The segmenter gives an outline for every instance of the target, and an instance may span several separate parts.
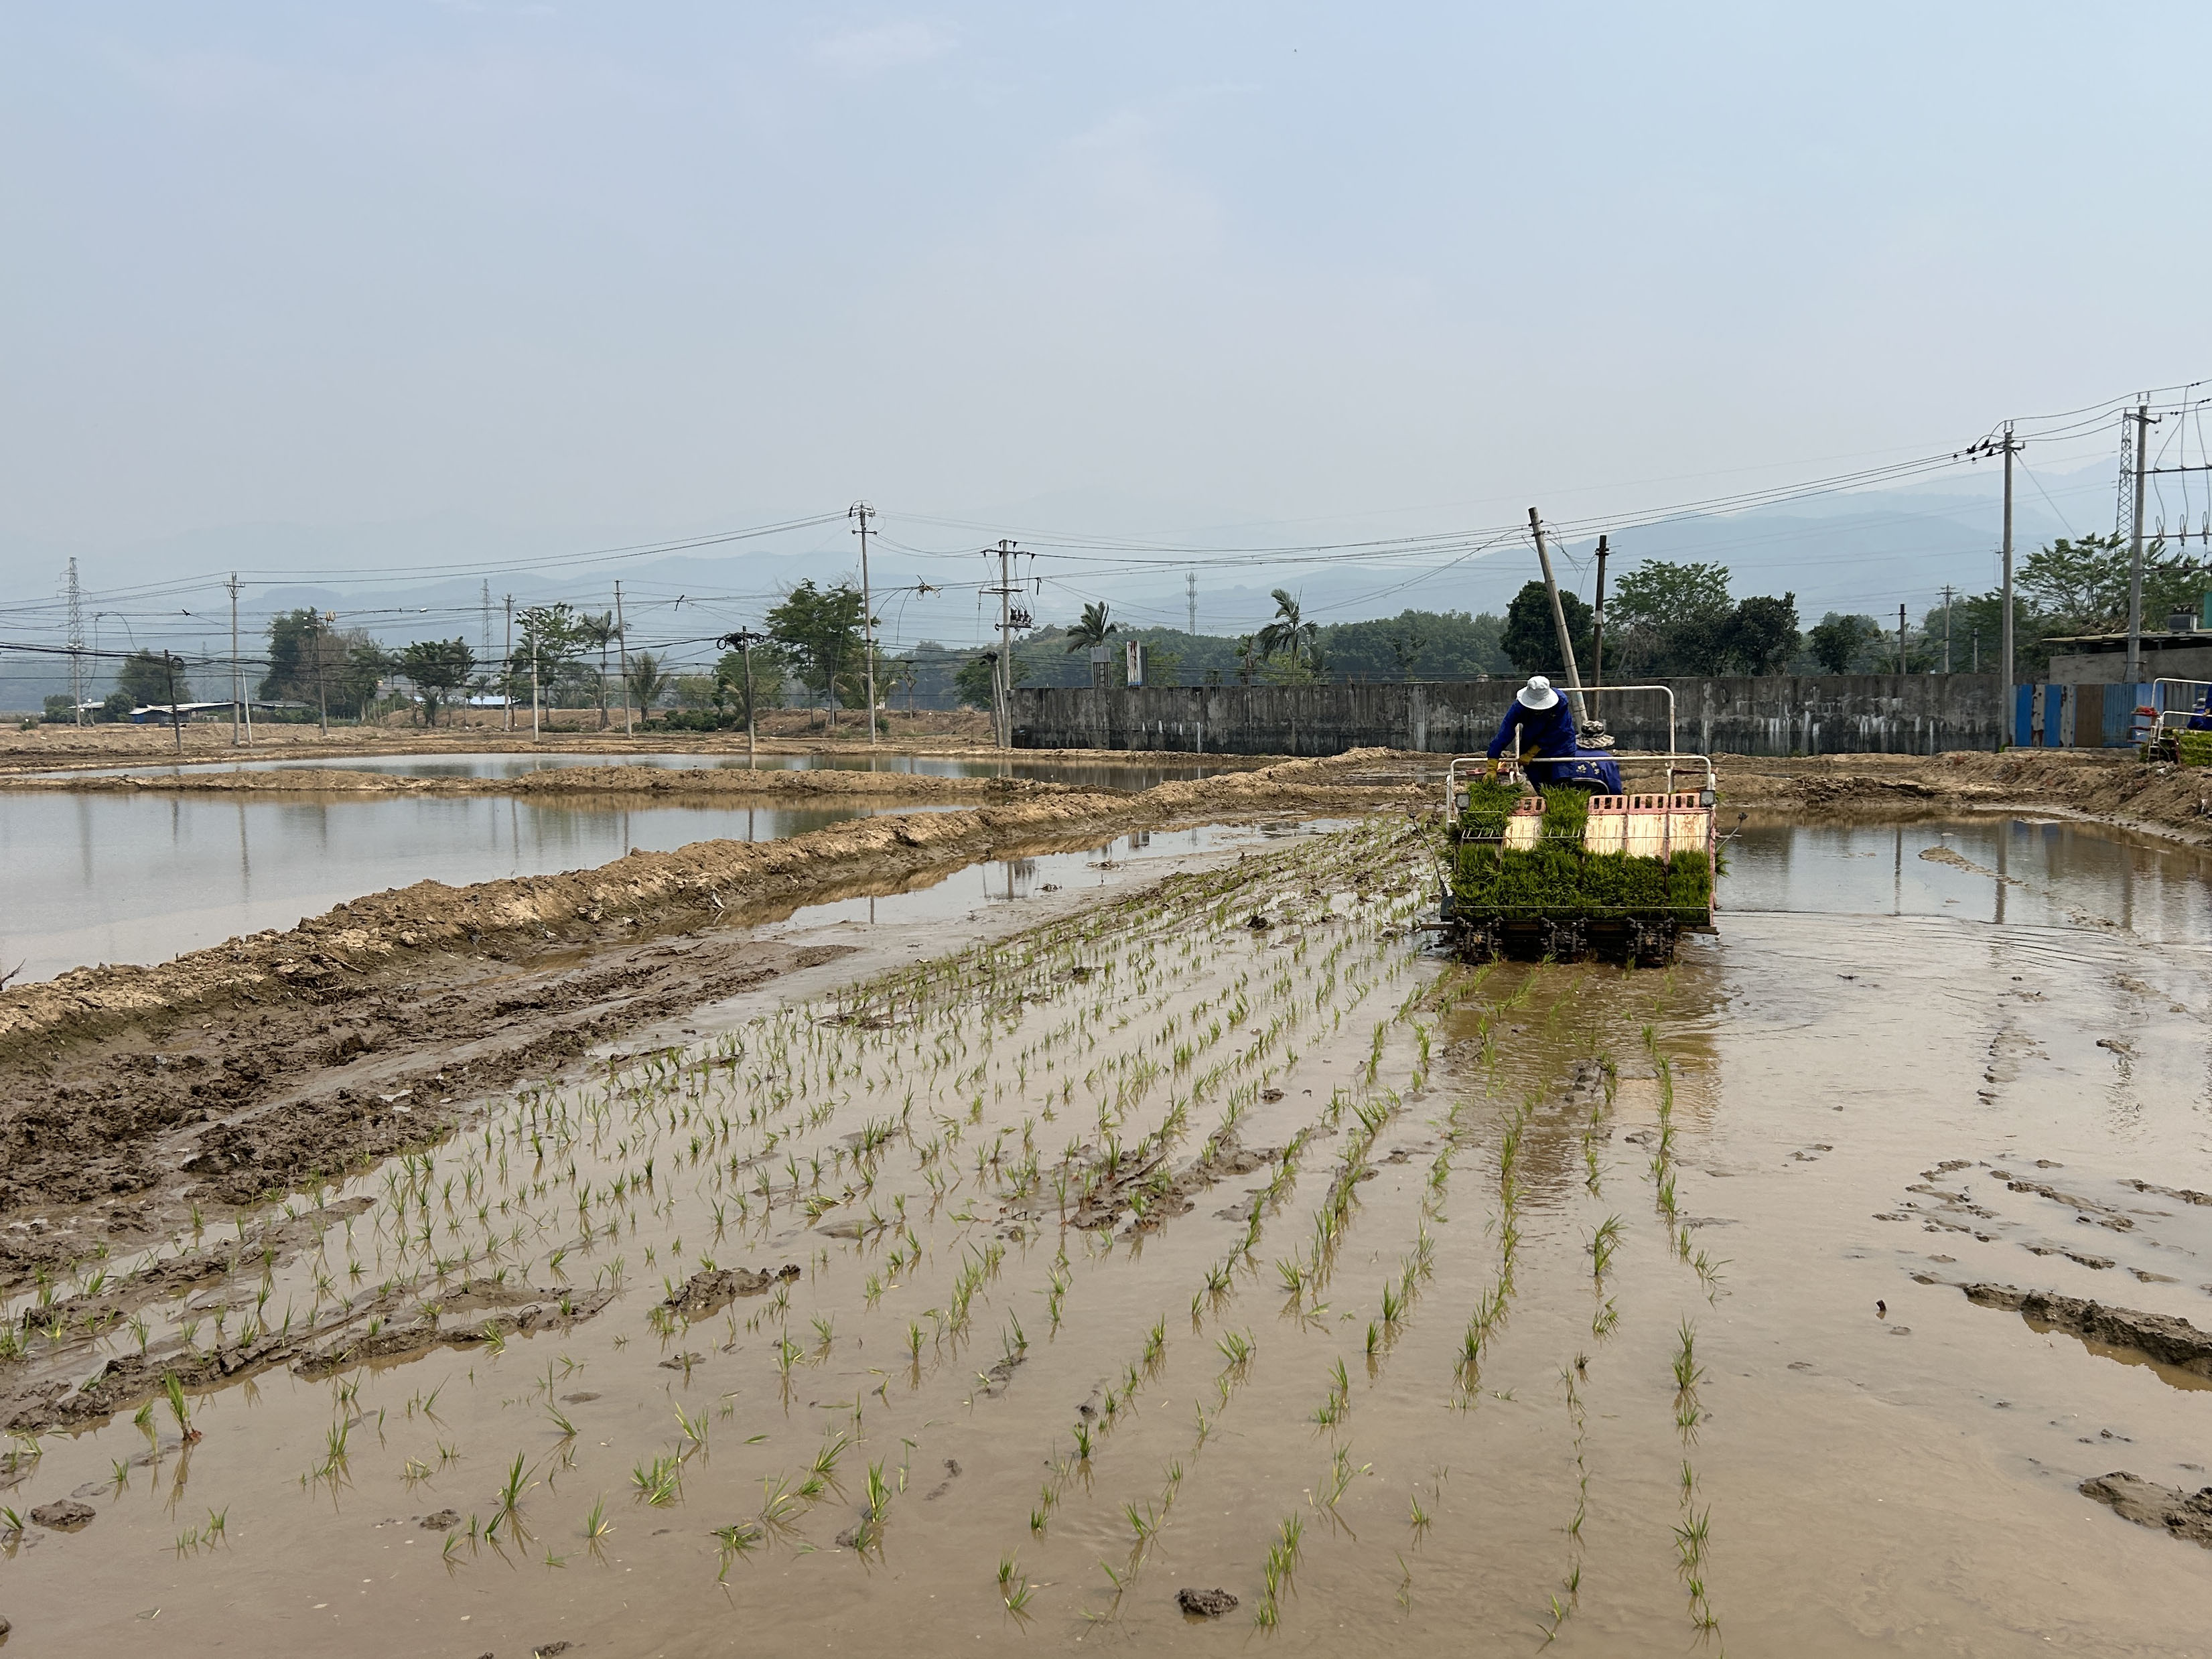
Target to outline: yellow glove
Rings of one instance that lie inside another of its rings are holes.
[[[1486,769],[1486,776],[1495,778],[1498,774],[1500,763],[1498,759],[1492,758],[1488,761]]]

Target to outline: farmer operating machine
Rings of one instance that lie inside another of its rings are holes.
[[[1480,961],[1510,956],[1571,961],[1595,954],[1639,966],[1671,962],[1682,932],[1715,932],[1713,890],[1718,866],[1714,773],[1708,757],[1688,754],[1618,752],[1590,726],[1577,730],[1559,695],[1540,677],[1521,690],[1486,757],[1455,757],[1446,770],[1438,930],[1457,953]],[[1665,689],[1620,687],[1619,692]]]

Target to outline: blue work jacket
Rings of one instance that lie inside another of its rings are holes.
[[[1550,709],[1531,710],[1515,698],[1486,751],[1491,759],[1501,758],[1510,748],[1516,755],[1532,753],[1536,757],[1525,763],[1528,776],[1534,785],[1571,784],[1607,793],[1620,793],[1622,787],[1617,764],[1605,750],[1583,751],[1577,747],[1576,725],[1568,700],[1563,696]]]

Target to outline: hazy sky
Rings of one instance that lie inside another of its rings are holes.
[[[544,536],[548,547],[839,507],[866,494],[886,512],[975,514],[1047,496],[1181,503],[1183,527],[1210,514],[1413,529],[1674,500],[1966,441],[2005,415],[2067,407],[2209,370],[2201,68],[2212,58],[2212,8],[2192,6],[953,4],[931,9],[655,3],[0,3],[0,537],[93,549],[245,523],[348,526],[455,514]]]

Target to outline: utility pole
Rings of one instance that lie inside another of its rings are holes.
[[[2141,681],[2141,652],[2145,482],[2148,471],[2148,427],[2152,422],[2147,401],[2140,403],[2135,413],[2135,455],[2130,564],[2130,600],[2125,677],[2130,684]]]
[[[1972,662],[1972,672],[1978,675],[1978,627],[1972,630],[1971,641]]]
[[[750,629],[743,629],[722,637],[719,643],[726,648],[738,648],[743,653],[745,687],[749,767],[757,768],[757,741],[755,720],[754,682],[749,651],[753,644],[765,642],[769,636],[763,633]]]
[[[1187,631],[1194,636],[1197,632],[1197,603],[1196,578],[1194,571],[1188,571],[1186,577],[1187,598]]]
[[[619,672],[623,682],[624,730],[626,737],[633,735],[630,689],[626,644],[626,628],[623,617],[623,604],[619,580],[614,585]]]
[[[244,701],[241,693],[241,668],[238,623],[239,579],[234,570],[227,585],[230,600],[230,649],[233,700],[233,745],[238,747],[243,744],[242,723]]]
[[[326,618],[329,623],[335,623],[336,613],[317,612],[314,631],[319,714],[319,727],[322,736],[328,736],[325,661]]]
[[[875,639],[867,546],[869,520],[875,515],[875,509],[864,501],[857,501],[848,510],[848,517],[858,520],[863,591],[865,655],[865,686],[867,706],[868,739],[872,747],[878,740],[875,674]],[[748,691],[749,728],[750,717],[750,688]]]
[[[67,623],[68,631],[67,645],[70,654],[72,712],[75,723],[81,726],[85,723],[82,706],[84,700],[84,634],[81,590],[76,560],[72,556],[68,562],[66,576]]]
[[[1549,556],[1543,527],[1537,509],[1533,507],[1528,511],[1528,518],[1550,605],[1557,640],[1564,661],[1572,714],[1578,727],[1586,721],[1586,713],[1570,635]]]
[[[1593,613],[1594,635],[1593,650],[1594,653],[1593,687],[1602,689],[1602,647],[1604,635],[1606,569],[1609,551],[1607,537],[1601,532],[1595,550],[1596,570],[1595,602]]]
[[[996,746],[1010,750],[1012,744],[1011,724],[1011,697],[1013,662],[1010,640],[1016,617],[1011,601],[1016,590],[1012,586],[1011,560],[1020,552],[1013,540],[1002,538],[994,549],[983,550],[987,558],[996,556],[1000,564],[999,586],[983,591],[996,593],[1001,599],[1000,647],[994,671]],[[1023,627],[1032,626],[1024,610]]]
[[[181,737],[181,720],[179,714],[174,672],[176,659],[165,647],[163,653],[163,663],[167,678],[169,706],[168,714],[174,736],[176,750],[181,756],[183,750]]]
[[[2002,440],[2003,474],[2002,536],[2002,613],[2000,634],[2000,654],[2002,660],[2002,684],[2000,706],[2001,749],[2016,737],[2014,678],[2015,671],[2014,597],[2014,457],[2022,447],[2014,437],[2013,423],[2007,422]]]
[[[514,620],[514,601],[512,593],[504,596],[505,610],[505,653],[502,659],[501,676],[503,711],[503,729],[511,732],[514,726],[511,672],[514,656],[513,627]]]
[[[1906,605],[1901,602],[1899,608],[1899,617],[1898,671],[1900,676],[1906,672]]]
[[[537,627],[526,623],[530,647],[532,731],[533,742],[541,742],[538,653],[539,648],[539,631]]]
[[[1947,677],[1952,671],[1951,637],[1951,602],[1954,592],[1953,586],[1948,583],[1943,589],[1943,633],[1942,672]]]

